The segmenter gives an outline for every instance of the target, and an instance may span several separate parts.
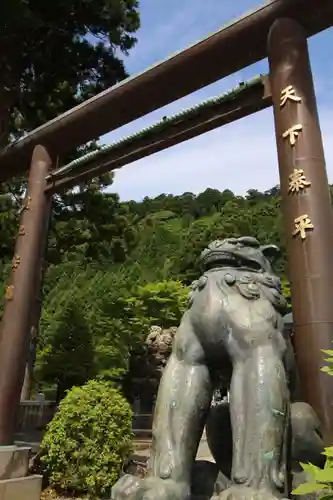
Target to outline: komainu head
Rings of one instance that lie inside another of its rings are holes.
[[[272,263],[280,256],[280,251],[278,247],[274,245],[266,245],[262,246],[255,238],[249,237],[242,237],[238,238],[229,238],[222,240],[213,241],[202,253],[200,257],[200,261],[202,272],[214,268],[221,268],[225,267],[229,268],[242,269],[254,272],[272,274]]]

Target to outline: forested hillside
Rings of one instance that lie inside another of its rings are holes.
[[[177,325],[186,305],[188,286],[199,274],[197,259],[202,249],[212,240],[230,236],[253,235],[263,243],[274,242],[282,248],[283,256],[277,264],[277,271],[283,279],[285,289],[288,294],[285,258],[285,249],[278,187],[263,193],[251,189],[245,197],[235,196],[232,192],[209,189],[198,195],[186,193],[180,196],[162,195],[152,199],[146,198],[141,202],[120,202],[116,194],[101,192],[99,186],[92,184],[76,194],[71,193],[55,199],[46,262],[46,272],[44,286],[44,307],[40,326],[36,372],[37,389],[48,389],[57,386],[59,398],[70,387],[92,377],[118,378],[125,390],[131,392],[131,380],[148,375],[145,371],[145,339],[151,325],[158,325],[166,328]],[[0,245],[2,262],[3,286],[10,267],[18,221],[18,201],[8,193],[0,196]]]

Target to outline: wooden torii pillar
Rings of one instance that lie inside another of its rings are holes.
[[[272,25],[268,40],[268,53],[280,176],[282,207],[285,224],[294,326],[294,342],[301,385],[302,398],[314,407],[322,423],[325,444],[332,446],[333,440],[333,378],[319,371],[324,363],[322,349],[333,349],[333,217],[321,134],[306,37],[302,27],[292,19],[279,19]]]
[[[15,429],[19,408],[21,391],[29,348],[31,329],[36,309],[36,301],[39,297],[41,281],[41,271],[51,209],[51,196],[45,194],[46,181],[45,179],[51,168],[52,161],[44,147],[36,146],[33,153],[26,196],[22,206],[10,280],[5,292],[5,305],[0,327],[0,447],[13,444]]]

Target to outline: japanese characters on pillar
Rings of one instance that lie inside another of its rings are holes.
[[[288,190],[291,195],[297,195],[311,186],[311,181],[308,180],[303,169],[294,168],[292,173],[289,176],[289,188]],[[307,232],[314,229],[311,218],[308,214],[301,214],[294,218],[294,225],[293,236],[302,238],[300,240],[305,240],[307,236]],[[292,84],[289,85],[281,90],[280,104],[280,108],[283,108],[289,100],[290,105],[301,105],[303,99],[297,94],[296,90]],[[291,148],[297,148],[297,140],[303,129],[302,123],[298,123],[293,125],[286,130],[282,134],[283,139],[287,141]]]
[[[294,325],[294,335],[293,340],[300,379],[302,398],[314,408],[322,422],[324,439],[328,446],[333,442],[333,378],[325,376],[320,370],[323,364],[322,349],[331,349],[333,340],[333,309],[331,303],[333,292],[333,217],[320,127],[306,38],[303,28],[296,21],[289,19],[277,19],[271,28],[268,39],[268,55],[277,147],[281,194],[281,207],[283,212]]]
[[[29,210],[32,202],[31,196],[26,196],[23,201],[20,212],[21,219],[24,212]],[[14,296],[14,286],[15,285],[11,284],[6,287],[5,292],[5,297],[4,295],[5,300],[12,300]],[[12,260],[12,269],[13,273],[17,269],[21,262],[21,258],[16,252]],[[17,238],[25,235],[25,230],[24,225],[20,225],[18,231]],[[15,275],[12,273],[12,282]]]

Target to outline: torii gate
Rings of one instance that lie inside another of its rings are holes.
[[[241,97],[224,108],[225,117],[215,122],[221,125],[273,104],[281,186],[282,206],[285,222],[295,335],[294,340],[304,399],[315,408],[323,424],[325,444],[331,445],[333,441],[333,379],[320,372],[322,361],[321,349],[330,349],[333,338],[333,232],[332,210],[306,37],[329,27],[333,24],[333,3],[329,0],[273,0],[206,39],[135,77],[131,78],[68,112],[33,132],[0,153],[0,180],[7,179],[26,170],[28,158],[32,156],[28,188],[22,211],[13,261],[11,279],[6,291],[0,338],[0,446],[12,444],[28,345],[36,296],[40,285],[42,250],[46,239],[51,193],[85,178],[94,177],[104,170],[118,167],[127,161],[120,153],[109,163],[104,157],[99,165],[92,167],[88,162],[65,172],[54,170],[55,158],[71,149],[231,73],[268,55],[270,67],[269,89],[266,82],[264,95],[257,90],[243,102]],[[178,124],[178,136],[167,128],[158,146],[145,145],[145,152],[132,148],[132,160],[199,134],[214,127],[202,118],[193,130]],[[233,54],[230,60],[224,54]]]

